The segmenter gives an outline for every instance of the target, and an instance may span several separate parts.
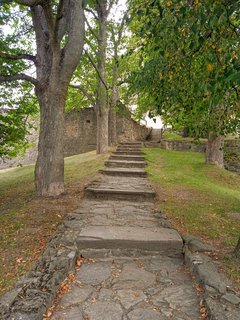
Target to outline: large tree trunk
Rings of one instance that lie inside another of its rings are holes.
[[[206,153],[206,163],[209,164],[213,164],[218,166],[222,168],[224,167],[223,151],[224,143],[224,137],[216,134],[212,132],[210,132],[207,144]]]
[[[67,87],[60,87],[56,82],[55,85],[51,86],[44,92],[39,92],[38,97],[40,104],[40,112],[41,116],[40,125],[39,143],[38,148],[38,156],[35,169],[35,184],[38,196],[55,196],[64,192],[64,161],[63,144],[64,122],[64,116],[65,102],[67,91]]]
[[[38,152],[38,157],[35,169],[35,182],[37,194],[41,196],[55,196],[64,192],[64,164],[63,143],[64,121],[64,112],[68,86],[70,82],[72,75],[78,64],[82,55],[84,40],[84,20],[82,0],[64,0],[56,3],[58,7],[56,17],[52,14],[53,10],[52,5],[48,1],[44,6],[38,4],[31,6],[31,10],[34,30],[36,35],[37,53],[36,60],[37,82],[35,90],[39,101],[41,118]],[[62,41],[66,35],[67,40],[63,48]]]
[[[238,241],[236,248],[235,248],[234,252],[236,256],[236,257],[240,259],[240,235]]]
[[[97,119],[97,154],[108,153],[108,119],[109,109],[107,88],[106,73],[106,59],[107,37],[107,14],[108,16],[107,7],[107,0],[97,1],[97,11],[99,19],[98,49],[98,70],[99,74],[97,86],[97,97],[96,101]]]

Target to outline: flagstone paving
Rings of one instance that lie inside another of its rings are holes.
[[[136,172],[139,171],[136,157],[133,162],[130,156],[134,153],[141,155],[140,144],[122,144],[116,153],[121,159],[121,154],[125,157],[121,160],[111,162],[111,170],[103,175],[86,188],[86,196],[80,207],[72,214],[70,219],[65,222],[76,239],[79,252],[84,258],[81,266],[77,267],[75,279],[70,286],[70,290],[61,299],[57,305],[51,320],[165,320],[169,319],[184,320],[195,320],[200,319],[199,308],[199,298],[196,293],[190,276],[184,268],[182,256],[182,240],[179,234],[174,230],[164,214],[154,209],[154,192],[146,178],[142,175],[136,177]],[[120,162],[124,163],[130,160],[132,168],[127,168],[126,164],[121,168]],[[122,176],[121,172],[127,172],[126,176]]]

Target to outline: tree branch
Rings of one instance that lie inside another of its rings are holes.
[[[14,60],[21,60],[21,59],[33,61],[35,64],[36,60],[36,56],[28,54],[18,54],[16,55],[8,54],[1,52],[0,53],[0,57],[5,59]]]
[[[126,21],[129,10],[129,7],[128,9],[124,14],[122,19],[121,22],[118,34],[118,42],[117,40],[118,45],[120,44],[122,37],[123,33],[124,25]]]
[[[102,78],[100,73],[97,67],[91,57],[86,49],[84,49],[84,51],[86,54],[90,62],[96,71],[99,78],[103,84],[105,86],[106,90],[110,90],[109,89],[103,78]]]
[[[59,33],[60,21],[61,21],[63,17],[64,1],[65,0],[59,0],[59,3],[57,9],[56,21],[55,26],[55,37],[58,38]]]
[[[85,42],[91,49],[94,53],[95,54],[97,55],[97,51],[93,46],[91,42],[92,41],[89,41],[85,36]]]
[[[77,66],[81,57],[83,49],[84,41],[85,30],[84,17],[84,12],[82,4],[82,0],[70,0],[71,5],[69,8],[67,2],[65,9],[69,12],[68,21],[68,29],[67,31],[68,35],[66,44],[62,50],[63,56],[63,65],[62,74],[68,75],[70,81],[72,74]]]
[[[43,2],[43,0],[16,0],[16,3],[23,5],[30,6],[30,7],[44,3]]]
[[[94,108],[96,104],[96,102],[94,98],[93,95],[86,91],[84,87],[80,85],[78,85],[70,84],[69,87],[77,89],[81,91],[86,98],[87,96],[87,98],[93,106]]]
[[[44,13],[48,28],[49,33],[51,38],[50,37],[52,44],[56,44],[57,40],[55,29],[55,20],[52,12],[52,8],[51,4],[49,0],[45,0],[43,8]]]
[[[89,8],[85,8],[85,12],[86,11],[92,14],[94,18],[94,19],[98,21],[100,19],[98,17],[93,10]]]
[[[21,73],[20,74],[12,75],[0,75],[0,83],[3,82],[9,82],[19,80],[27,81],[31,83],[36,86],[38,83],[38,81],[34,78],[25,74]]]
[[[90,31],[94,37],[98,40],[99,40],[99,38],[97,34],[95,33],[87,19],[85,15],[84,14],[84,18],[87,25]]]
[[[107,17],[109,15],[110,11],[111,10],[113,6],[115,1],[113,0],[111,2],[110,0],[109,7],[107,9]]]

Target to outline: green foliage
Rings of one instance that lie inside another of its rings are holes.
[[[26,138],[26,134],[32,128],[29,119],[38,112],[38,104],[33,92],[32,87],[29,83],[17,81],[6,83],[2,83],[0,87],[0,158],[8,157],[10,158],[19,154],[23,154],[28,145]],[[7,59],[6,55],[30,54],[33,50],[33,35],[30,23],[29,10],[22,6],[20,6],[13,2],[7,1],[3,1],[0,8],[0,76],[6,76],[15,75],[24,72],[32,72],[32,65],[30,61],[19,59]]]
[[[32,93],[31,87],[28,83],[24,83],[22,87],[17,90],[12,85],[10,86],[0,87],[0,157],[2,158],[6,157],[11,158],[19,154],[23,154],[27,147],[29,146],[26,137],[27,133],[31,130],[33,126],[31,123],[32,117],[34,117],[38,111],[38,105],[37,100]]]
[[[86,9],[85,14],[88,21],[86,27],[84,52],[80,63],[74,73],[72,80],[72,82],[76,87],[70,87],[68,91],[67,106],[67,111],[86,107],[95,106],[96,102],[97,89],[99,77],[98,63],[99,41],[98,37],[100,25],[99,24],[99,18],[97,21],[96,1],[87,1],[85,5]],[[117,88],[121,101],[126,94],[126,88],[123,84],[126,70],[128,70],[128,66],[125,60],[121,58],[121,54],[125,49],[128,39],[125,34],[126,24],[127,17],[124,18],[125,12],[121,12],[120,16],[118,11],[119,19],[113,18],[112,19],[110,14],[108,18],[107,30],[106,66],[105,83],[107,89],[107,99],[109,104],[113,93],[113,87]],[[117,11],[117,6],[121,4],[119,0],[108,1],[108,7],[112,2],[113,6],[113,10]],[[118,111],[119,104],[114,108]]]
[[[134,17],[131,25],[132,31],[135,35],[135,42],[136,48],[134,55],[138,54],[140,61],[138,68],[132,70],[130,81],[131,85],[130,94],[138,94],[138,102],[139,106],[138,113],[139,117],[145,112],[151,110],[162,116],[163,121],[174,126],[179,123],[182,127],[189,127],[197,135],[201,135],[210,131],[214,131],[221,134],[236,131],[239,126],[240,109],[239,103],[240,68],[238,59],[240,52],[239,34],[240,20],[240,1],[227,2],[223,0],[213,1],[208,0],[204,1],[167,1],[158,0],[149,2],[143,6],[137,1],[133,1],[132,9]]]

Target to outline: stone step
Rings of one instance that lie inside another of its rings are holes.
[[[181,238],[177,231],[169,228],[146,228],[122,226],[86,226],[81,231],[78,237],[77,242],[78,249],[112,249],[110,250],[119,249],[125,250],[123,249],[131,250],[135,249],[139,251],[144,250],[142,251],[156,252],[169,256],[182,256],[182,247],[183,243]]]
[[[133,145],[122,144],[117,146],[117,147],[128,148],[141,148],[142,146],[142,144],[140,145],[141,144],[137,145],[135,145],[131,144]]]
[[[135,154],[136,153],[141,154],[142,152],[142,150],[138,150],[137,149],[135,150],[134,150],[130,149],[132,150],[128,149],[117,149],[116,152],[126,152],[131,155],[131,154]]]
[[[147,174],[144,169],[138,168],[124,168],[118,167],[120,168],[109,168],[102,170],[100,170],[100,173],[107,175],[113,176],[117,176],[134,177],[146,177],[147,175]]]
[[[105,166],[109,167],[113,167],[130,168],[144,168],[146,166],[146,162],[144,161],[137,161],[119,160],[109,160],[105,162]]]
[[[142,146],[142,142],[123,142],[118,144],[121,146]]]
[[[118,150],[114,152],[114,154],[119,155],[141,155],[145,154],[141,151],[131,150]]]
[[[141,201],[145,201],[149,199],[154,199],[155,195],[155,192],[151,190],[134,190],[121,189],[121,185],[119,188],[114,188],[114,189],[103,187],[98,187],[90,186],[85,189],[85,193],[89,199],[99,199],[116,200],[120,200]]]
[[[147,147],[151,148],[156,147],[160,147],[161,143],[160,141],[156,140],[157,141],[152,140],[150,141],[148,141],[144,143],[144,146]]]
[[[127,150],[128,152],[128,150],[133,151],[141,151],[141,148],[139,147],[128,147],[118,146],[116,150],[120,150],[119,151],[123,150],[123,151]]]
[[[109,159],[114,160],[122,160],[137,161],[145,161],[145,158],[143,156],[139,155],[118,155],[114,154],[112,155],[111,155]]]

